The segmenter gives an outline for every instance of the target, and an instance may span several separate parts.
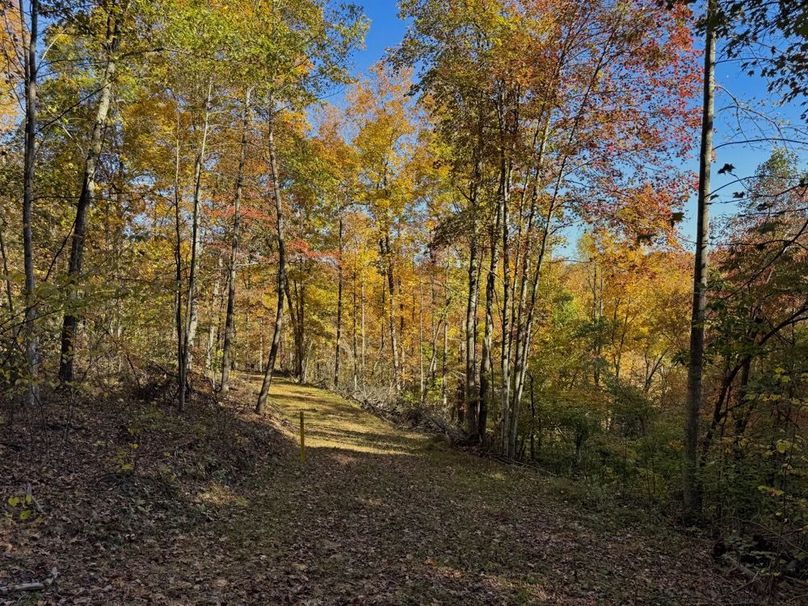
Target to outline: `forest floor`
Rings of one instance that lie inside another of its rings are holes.
[[[99,413],[100,405],[91,401],[55,405],[44,430],[0,430],[0,487],[4,500],[0,516],[0,604],[414,604],[704,605],[764,603],[745,589],[743,579],[724,576],[711,557],[709,541],[681,534],[648,512],[590,497],[582,485],[456,451],[433,437],[396,427],[333,393],[278,380],[270,391],[270,415],[260,418],[251,411],[255,385],[243,381],[225,406],[201,397],[183,415],[153,402],[118,399],[116,415]],[[3,593],[2,588],[44,579],[49,585],[44,591]],[[306,463],[299,461],[297,433],[300,410],[306,418]]]

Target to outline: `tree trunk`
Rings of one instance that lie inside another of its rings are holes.
[[[243,111],[239,161],[237,172],[234,202],[234,211],[230,251],[228,266],[228,288],[222,360],[222,373],[220,391],[226,395],[229,389],[230,374],[232,366],[232,350],[235,333],[235,306],[236,302],[237,276],[236,261],[239,245],[241,222],[241,213],[240,208],[243,191],[248,135],[250,124],[250,105],[251,89],[246,90]]]
[[[503,165],[501,169],[503,173],[503,182],[501,188],[500,217],[499,221],[501,230],[502,244],[503,289],[502,306],[502,345],[500,361],[502,376],[502,403],[508,403],[510,399],[510,355],[508,350],[509,334],[509,319],[508,314],[511,286],[510,262],[509,215],[509,206],[511,191],[511,182],[512,164],[510,158],[503,159]],[[489,407],[486,407],[485,416],[481,413],[479,421],[481,438],[485,437],[487,415]]]
[[[182,371],[184,364],[183,360],[184,356],[183,345],[184,340],[183,313],[183,277],[181,219],[181,211],[182,193],[180,183],[181,143],[180,137],[181,129],[179,107],[177,107],[176,122],[175,160],[174,183],[174,219],[175,237],[174,246],[175,270],[174,298],[175,308],[175,329],[177,340],[177,368],[178,376]]]
[[[213,375],[213,361],[218,339],[217,338],[217,326],[221,312],[220,302],[221,294],[221,281],[222,259],[219,255],[215,282],[212,294],[208,332],[208,340],[206,348],[206,356],[205,367],[212,381],[216,381]]]
[[[353,390],[355,394],[358,390],[359,378],[359,361],[357,328],[358,320],[357,316],[358,312],[357,295],[357,278],[356,271],[354,268],[352,283],[352,346],[353,368]]]
[[[334,387],[337,388],[339,384],[340,358],[340,345],[342,328],[343,296],[343,247],[344,223],[342,214],[340,211],[338,230],[338,286],[337,307],[336,328],[335,351],[335,358],[333,382]]]
[[[538,209],[540,171],[542,167],[549,129],[550,117],[549,111],[544,119],[541,135],[537,131],[534,145],[538,144],[535,165],[535,180],[531,195],[528,216],[520,244],[522,251],[516,264],[517,270],[513,286],[514,296],[510,307],[512,316],[509,325],[508,331],[503,333],[503,355],[509,371],[503,380],[507,385],[503,391],[502,408],[503,412],[501,426],[503,452],[507,454],[511,428],[511,410],[518,410],[518,401],[521,397],[521,386],[524,381],[529,336],[544,253],[554,206],[554,197],[550,203],[540,242],[540,246],[533,275],[531,275],[531,259],[532,243]]]
[[[365,280],[364,271],[362,272],[361,287],[361,357],[361,373],[360,377],[362,389],[364,388],[366,379],[366,312],[365,306],[366,304],[365,287]]]
[[[37,115],[37,77],[38,73],[36,49],[38,41],[38,22],[39,0],[29,0],[30,26],[26,42],[24,66],[25,92],[23,204],[22,212],[24,261],[24,295],[25,303],[24,326],[26,360],[28,373],[27,382],[26,404],[30,407],[38,400],[38,341],[35,329],[36,311],[32,227],[32,216],[34,192]],[[22,16],[22,1],[19,9]]]
[[[418,296],[419,329],[418,336],[418,343],[417,352],[419,364],[419,403],[423,406],[426,399],[426,394],[425,373],[423,355],[423,350],[424,322],[423,318],[424,312],[421,284],[419,281]]]
[[[400,378],[400,371],[401,373],[396,322],[396,294],[392,255],[389,232],[389,230],[379,242],[381,255],[384,260],[385,274],[389,296],[389,309],[388,320],[390,336],[392,360],[392,386],[397,394],[401,389]]]
[[[488,411],[493,400],[493,382],[492,378],[493,364],[493,354],[492,349],[494,317],[494,300],[496,296],[496,277],[499,255],[497,243],[500,228],[502,201],[498,196],[494,225],[490,229],[491,251],[489,269],[486,282],[486,301],[479,388],[479,405],[474,426],[469,420],[469,433],[471,438],[480,442],[484,441],[484,434]]]
[[[105,45],[106,64],[102,80],[98,105],[86,157],[80,193],[78,200],[70,253],[67,278],[68,286],[68,306],[63,319],[59,373],[60,382],[68,383],[74,380],[75,339],[79,321],[76,290],[81,271],[89,210],[95,196],[96,184],[96,170],[103,143],[103,138],[112,98],[113,81],[116,68],[115,56],[120,42],[120,17],[110,12],[107,19],[107,27]]]
[[[447,376],[448,354],[449,347],[448,330],[448,312],[451,301],[449,293],[449,262],[447,258],[445,281],[445,305],[443,331],[443,344],[441,368],[441,399],[444,411],[448,404]]]
[[[287,280],[284,218],[279,179],[274,138],[274,122],[277,116],[271,114],[269,123],[268,142],[273,196],[275,205],[278,252],[277,284],[276,288],[277,302],[274,331],[267,363],[264,372],[264,377],[255,410],[257,414],[262,414],[265,408],[268,392],[272,382],[274,367],[278,354],[281,339],[283,319],[284,297]]]
[[[2,261],[2,268],[5,294],[10,316],[14,316],[14,306],[12,288],[11,282],[9,278],[9,273],[6,249],[5,244],[5,223],[3,222],[0,226],[0,258]]]
[[[200,205],[201,189],[201,184],[208,138],[210,109],[213,85],[212,80],[208,84],[205,102],[201,144],[195,160],[194,175],[194,186],[192,202],[192,233],[185,315],[185,325],[182,343],[181,364],[179,376],[179,411],[183,410],[185,406],[187,395],[188,374],[191,363],[191,354],[197,326],[198,319],[196,299],[198,259],[201,253],[201,231],[200,226],[202,209]]]
[[[285,286],[286,296],[289,307],[289,311],[293,334],[294,352],[294,362],[295,364],[293,373],[299,383],[304,382],[304,370],[306,354],[305,329],[304,319],[305,303],[305,292],[304,285],[299,285],[297,281],[293,279],[292,282],[294,286],[294,298],[292,295],[289,285],[288,275]]]
[[[500,95],[499,124],[501,140],[499,185],[497,195],[496,215],[491,232],[491,262],[486,287],[486,318],[485,323],[483,363],[484,367],[481,373],[480,390],[480,401],[477,432],[480,442],[484,441],[488,414],[493,400],[493,390],[491,378],[493,370],[492,335],[494,320],[493,301],[496,295],[495,289],[499,255],[497,242],[502,234],[503,258],[502,338],[501,364],[504,390],[509,383],[509,378],[507,355],[508,309],[510,284],[508,264],[509,260],[508,221],[507,208],[511,185],[511,163],[507,149],[508,144],[507,137],[508,128],[504,94]],[[503,412],[507,421],[507,407]],[[483,381],[483,373],[487,377]]]
[[[476,227],[473,225],[471,241],[469,247],[468,280],[468,288],[465,323],[465,350],[466,354],[465,383],[465,407],[467,430],[473,435],[477,429],[477,410],[478,388],[476,379],[477,373],[477,361],[476,350],[478,326],[477,321],[477,310],[479,293],[478,268],[480,262],[478,258],[478,250],[476,238]]]
[[[478,401],[479,393],[477,379],[477,344],[478,328],[477,313],[479,294],[479,275],[481,267],[477,243],[478,198],[482,174],[483,113],[482,102],[480,100],[477,134],[477,145],[474,151],[474,158],[469,190],[469,201],[471,217],[468,274],[468,288],[465,323],[465,387],[464,391],[466,424],[467,431],[473,436],[478,428]],[[465,419],[458,419],[462,425]]]
[[[683,471],[683,492],[685,512],[689,517],[697,517],[700,512],[700,492],[698,478],[698,454],[699,420],[702,401],[702,380],[704,361],[705,324],[707,300],[707,248],[709,241],[709,199],[713,138],[715,71],[715,0],[708,0],[706,37],[705,44],[703,98],[696,245],[693,281],[694,285],[692,305],[685,436],[685,449]]]

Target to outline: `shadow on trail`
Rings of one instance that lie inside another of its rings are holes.
[[[534,471],[512,468],[456,452],[424,435],[397,428],[336,395],[309,387],[278,381],[269,393],[274,409],[289,422],[293,444],[300,411],[305,413],[307,454],[305,466],[295,458],[270,470],[244,510],[222,529],[234,557],[230,574],[247,573],[253,591],[271,603],[360,604],[687,604],[706,599],[717,603],[730,585],[712,572],[708,554],[653,528],[627,530],[601,515],[589,514],[554,492],[554,485]]]
[[[332,393],[279,380],[269,393],[273,412],[285,420],[283,431],[273,420],[250,412],[256,389],[252,377],[244,377],[227,405],[193,403],[183,414],[148,403],[134,407],[122,398],[118,413],[88,401],[70,422],[85,428],[61,450],[47,451],[37,441],[1,463],[0,486],[7,489],[31,480],[46,513],[40,526],[14,526],[7,539],[12,551],[0,552],[0,570],[32,576],[57,564],[61,579],[46,595],[50,603],[179,604],[458,604],[722,604],[722,594],[737,599],[730,584],[714,572],[706,546],[651,525],[638,514],[634,526],[602,512],[586,511],[560,484],[533,472],[458,453],[422,434],[397,428]],[[298,459],[297,422],[302,410],[307,424],[307,462]]]

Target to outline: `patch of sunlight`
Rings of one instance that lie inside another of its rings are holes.
[[[381,500],[381,499],[369,497],[359,497],[355,500],[363,505],[372,508],[382,508],[386,506],[384,501]]]
[[[506,578],[500,575],[487,573],[482,575],[483,582],[496,592],[502,592],[515,589],[517,592],[519,603],[545,603],[551,601],[551,596],[541,585],[531,582],[526,582],[523,580],[514,580]]]
[[[486,474],[484,474],[488,477],[495,480],[502,481],[506,480],[506,478],[505,474],[501,471],[494,471]]]
[[[230,488],[219,483],[214,482],[197,495],[198,500],[203,503],[219,507],[233,506],[240,507],[246,507],[248,503],[247,499],[242,496],[235,493]]]
[[[313,448],[335,449],[370,454],[385,455],[408,456],[413,456],[414,452],[390,446],[364,444],[362,443],[353,443],[339,440],[317,439],[310,439],[307,434],[306,441],[306,449]]]
[[[425,564],[432,568],[435,573],[436,574],[444,579],[457,580],[463,579],[465,575],[464,572],[456,568],[439,564],[430,558],[425,561]]]
[[[330,457],[333,461],[341,465],[346,466],[352,465],[358,462],[358,459],[355,457],[341,453],[335,453]]]
[[[398,430],[377,417],[361,409],[358,405],[330,392],[285,381],[276,381],[270,392],[270,399],[274,408],[289,424],[288,429],[295,437],[299,437],[300,413],[304,415],[307,448],[328,448],[374,454],[397,455],[409,455],[421,449],[425,443],[424,437],[419,434]]]

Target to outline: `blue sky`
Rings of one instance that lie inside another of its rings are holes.
[[[398,18],[397,0],[358,0],[357,3],[363,7],[371,23],[366,38],[366,48],[357,54],[354,62],[355,72],[363,72],[383,57],[387,49],[396,46],[402,39],[406,29],[406,23]]]
[[[779,107],[778,99],[767,91],[766,82],[758,77],[751,77],[742,71],[737,62],[720,62],[717,67],[717,83],[719,88],[716,100],[717,117],[716,124],[715,144],[719,145],[739,139],[734,111],[726,108],[734,103],[733,97],[752,108],[775,118],[785,124],[805,128],[805,124],[800,120],[800,107],[795,103],[786,107]],[[397,46],[406,31],[407,24],[399,18],[396,0],[355,0],[363,7],[370,21],[370,28],[367,34],[365,48],[355,55],[353,63],[354,74],[359,76],[375,63],[382,59],[388,49]],[[753,145],[729,145],[716,150],[716,161],[713,168],[713,190],[733,181],[733,176],[718,175],[717,170],[728,162],[736,167],[736,175],[740,177],[751,175],[757,166],[768,158],[772,147],[771,142]],[[686,219],[682,225],[683,241],[687,242],[695,231],[694,217],[695,191],[686,208]],[[751,121],[748,117],[741,123],[750,137],[759,132],[759,127],[765,127],[771,133],[773,127],[760,120]],[[715,218],[734,211],[734,205],[718,200],[713,205],[712,213]],[[799,154],[804,167],[808,168],[808,145],[800,147],[790,146]],[[698,167],[694,152],[698,147],[696,140],[693,157],[682,167],[696,172]],[[729,187],[721,192],[729,197],[736,188]],[[339,103],[340,93],[335,100]]]

